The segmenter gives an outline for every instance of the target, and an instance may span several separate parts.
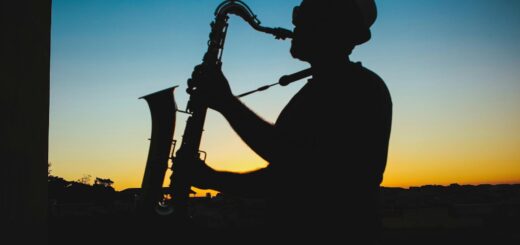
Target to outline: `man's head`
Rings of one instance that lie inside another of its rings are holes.
[[[374,0],[303,0],[300,6],[295,7],[293,11],[294,36],[291,49],[291,53],[293,57],[305,61],[312,62],[316,60],[345,57],[351,52],[354,47],[367,41],[371,38],[370,26],[374,23],[377,13]]]

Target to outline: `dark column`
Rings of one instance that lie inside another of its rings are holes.
[[[50,29],[51,19],[51,0],[15,0],[0,2],[0,10],[2,18],[0,32],[1,53],[0,92],[1,124],[0,192],[0,224],[4,232],[6,226],[12,228],[24,228],[25,238],[39,236],[46,241],[46,232],[48,140],[49,108]],[[39,239],[42,244],[47,242]]]

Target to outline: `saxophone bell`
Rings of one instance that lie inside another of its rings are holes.
[[[151,113],[152,127],[148,156],[140,193],[137,205],[138,212],[145,215],[157,213],[164,196],[163,182],[168,165],[168,162],[171,158],[172,146],[175,142],[173,138],[175,128],[177,107],[175,102],[174,91],[177,85],[142,97],[139,99],[145,99],[148,104]]]

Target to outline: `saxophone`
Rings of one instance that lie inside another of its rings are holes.
[[[172,140],[175,126],[175,113],[178,111],[173,96],[174,87],[157,92],[143,97],[148,103],[152,116],[152,134],[147,163],[141,189],[141,194],[138,206],[139,213],[152,214],[171,214],[184,219],[188,218],[188,205],[191,188],[189,177],[178,170],[196,161],[204,161],[205,152],[199,151],[206,114],[208,107],[192,92],[197,89],[197,84],[209,81],[198,81],[193,78],[189,78],[187,91],[190,96],[186,110],[181,112],[189,114],[180,147],[173,156],[176,141]],[[282,28],[270,28],[262,26],[256,16],[246,4],[239,0],[225,0],[215,10],[215,20],[210,24],[211,30],[209,35],[208,48],[203,58],[201,66],[214,66],[221,67],[221,61],[227,32],[229,15],[232,14],[240,17],[256,30],[273,35],[277,39],[292,38],[293,32]],[[284,85],[310,75],[309,69],[280,78],[280,84]],[[162,186],[166,171],[168,167],[168,159],[172,160],[172,172],[169,188],[165,190]],[[164,194],[172,194],[171,206],[165,205],[163,198]]]

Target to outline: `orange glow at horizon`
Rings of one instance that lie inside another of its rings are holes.
[[[520,136],[508,134],[508,130],[516,130],[517,126],[510,128],[493,128],[493,135],[487,132],[469,129],[461,130],[456,134],[445,134],[441,137],[435,129],[416,129],[423,132],[419,137],[411,132],[415,131],[397,117],[394,121],[390,143],[388,162],[382,185],[388,187],[405,187],[426,185],[472,184],[520,183],[520,153],[516,150],[520,148]],[[89,158],[78,158],[81,152],[61,150],[60,154],[56,154],[52,163],[52,174],[71,180],[77,180],[84,174],[89,174],[93,177],[112,178],[115,190],[140,187],[145,166],[148,148],[147,134],[146,130],[140,130],[140,133],[131,136],[125,135],[116,138],[125,148],[117,144],[97,144],[97,148],[93,147],[89,139],[79,143],[79,149],[91,149]],[[222,117],[214,112],[210,112],[206,129],[201,148],[208,152],[207,164],[216,169],[237,172],[244,172],[264,167],[268,164],[253,152],[232,130]],[[167,171],[163,185],[168,186],[171,172]],[[203,196],[208,192],[216,194],[212,191],[200,190],[199,195]],[[75,166],[89,166],[88,171]],[[456,130],[445,126],[445,131]],[[348,158],[344,158],[344,164],[348,164]],[[68,149],[65,145],[57,149]],[[177,130],[182,132],[182,124]],[[59,165],[66,162],[71,164]]]

